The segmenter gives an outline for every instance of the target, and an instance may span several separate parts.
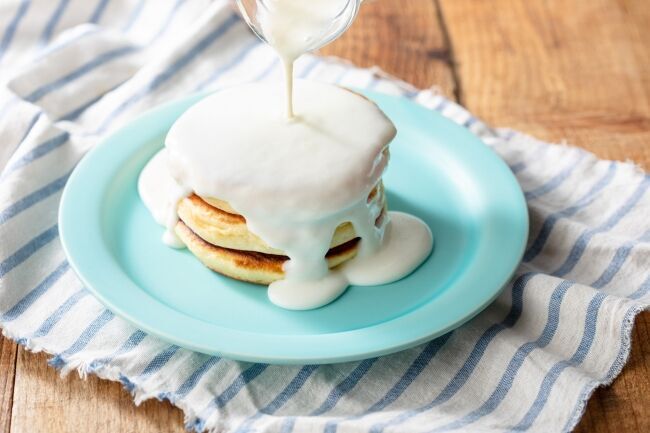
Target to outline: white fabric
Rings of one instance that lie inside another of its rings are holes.
[[[133,392],[137,403],[149,398],[167,399],[184,410],[189,428],[219,431],[314,432],[542,431],[568,431],[577,423],[593,388],[611,381],[621,370],[629,353],[631,328],[635,314],[648,305],[650,288],[648,265],[650,259],[649,176],[630,164],[601,161],[580,149],[547,144],[511,130],[493,130],[457,105],[429,90],[421,91],[371,70],[358,69],[339,61],[307,56],[295,68],[299,76],[407,96],[469,128],[509,164],[526,192],[531,216],[530,240],[525,260],[504,292],[489,308],[463,327],[426,345],[377,359],[329,366],[272,366],[236,362],[195,353],[168,344],[133,328],[94,300],[68,266],[57,236],[57,206],[66,178],[84,153],[110,132],[152,106],[203,89],[214,89],[252,80],[281,80],[281,70],[271,50],[257,41],[224,1],[138,0],[5,0],[0,5],[0,320],[4,333],[32,350],[43,350],[54,355],[52,364],[64,372],[75,370],[122,382]]]

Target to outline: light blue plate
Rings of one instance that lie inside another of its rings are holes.
[[[528,215],[522,192],[508,167],[474,135],[438,114],[425,109],[405,99],[373,93],[368,94],[396,124],[399,133],[391,146],[391,160],[384,178],[390,208],[417,215],[429,225],[435,237],[435,250],[426,262],[410,276],[392,284],[374,287],[352,287],[335,302],[316,310],[298,312],[281,309],[268,302],[265,288],[229,279],[207,270],[186,250],[172,250],[161,243],[162,228],[156,224],[138,197],[136,185],[139,173],[150,157],[163,146],[164,136],[174,121],[203,95],[196,95],[158,108],[137,119],[102,142],[83,159],[70,178],[63,193],[59,218],[61,239],[70,262],[85,284],[106,306],[142,330],[189,349],[246,361],[294,364],[329,363],[356,360],[395,352],[435,338],[459,326],[485,308],[499,293],[519,263],[527,239]]]

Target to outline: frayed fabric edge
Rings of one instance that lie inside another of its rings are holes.
[[[621,330],[621,348],[618,354],[608,372],[603,378],[590,381],[583,389],[579,396],[578,401],[562,432],[571,432],[576,426],[582,418],[586,410],[588,402],[595,391],[599,388],[608,386],[612,384],[622,371],[626,364],[630,355],[632,346],[632,333],[637,315],[645,311],[650,310],[650,305],[635,305],[629,309],[625,316]]]
[[[198,433],[219,431],[219,417],[210,422],[202,418],[183,400],[174,398],[173,391],[155,391],[121,373],[118,367],[109,366],[103,363],[97,363],[98,359],[89,359],[82,357],[65,357],[60,353],[50,350],[40,344],[37,340],[24,337],[12,330],[4,323],[0,322],[0,328],[3,336],[13,341],[28,351],[34,353],[42,352],[52,356],[47,363],[59,372],[61,377],[65,377],[75,369],[81,379],[86,380],[91,373],[101,379],[120,383],[131,396],[135,405],[138,406],[147,400],[154,399],[161,401],[166,400],[183,412],[184,419],[183,424],[186,430]]]

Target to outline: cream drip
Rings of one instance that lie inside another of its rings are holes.
[[[166,228],[162,238],[165,244],[173,248],[183,248],[184,244],[176,234],[174,229],[178,221],[177,208],[179,201],[190,194],[191,190],[182,187],[171,175],[168,166],[168,157],[167,152],[164,148],[152,158],[142,171],[138,181],[138,191],[142,200],[151,213],[155,221]]]

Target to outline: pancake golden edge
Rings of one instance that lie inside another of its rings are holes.
[[[267,285],[284,278],[283,263],[289,259],[285,256],[261,253],[257,252],[236,250],[215,246],[205,241],[197,235],[186,225],[180,220],[175,229],[176,233],[201,263],[210,269],[231,278],[256,284]],[[350,241],[331,249],[326,256],[329,268],[333,268],[352,258],[357,254],[359,238],[355,238]]]
[[[194,194],[181,200],[178,206],[178,216],[191,231],[208,243],[218,247],[234,250],[249,251],[277,255],[284,255],[283,251],[270,247],[260,238],[248,230],[245,218],[237,214],[227,202],[215,199],[204,199]],[[347,222],[340,225],[334,233],[330,247],[336,247],[350,241],[357,236],[351,223]],[[377,204],[381,207],[385,207],[385,199],[383,185],[380,181],[368,196],[368,202]]]
[[[283,265],[289,259],[285,255],[264,253],[255,251],[226,248],[209,243],[197,234],[180,218],[175,228],[175,233],[202,264],[214,271],[234,279],[264,285],[283,279],[285,275]],[[351,227],[353,238],[331,248],[326,255],[329,268],[333,268],[355,257],[358,251],[360,239],[354,235],[354,231],[351,224],[347,223]],[[386,216],[387,211],[385,203],[382,212],[375,222],[378,227],[382,225]]]

